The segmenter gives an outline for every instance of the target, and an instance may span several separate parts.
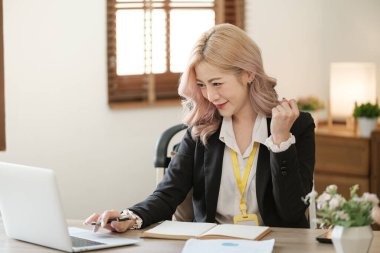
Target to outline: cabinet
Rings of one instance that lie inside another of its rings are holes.
[[[341,129],[318,128],[316,131],[316,161],[314,178],[315,186],[315,190],[319,193],[323,192],[327,185],[333,184],[337,185],[340,193],[345,197],[349,197],[349,187],[355,184],[359,184],[360,190],[360,194],[364,192],[370,192],[375,193],[380,197],[380,182],[379,178],[380,168],[380,130],[374,131],[370,138],[366,138],[360,137],[352,132]]]

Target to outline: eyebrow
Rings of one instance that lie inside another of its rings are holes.
[[[208,80],[209,83],[213,81],[221,79],[221,77],[214,77],[216,78],[212,78]],[[198,79],[195,80],[198,82],[204,82]]]

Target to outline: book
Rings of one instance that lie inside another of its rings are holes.
[[[262,226],[252,226],[246,225],[226,224],[204,223],[191,222],[165,221],[153,228],[148,230],[143,233],[142,237],[156,238],[169,239],[188,239],[192,238],[209,239],[238,239],[259,240],[272,231],[270,227]]]
[[[227,253],[231,252],[232,253],[251,253],[255,252],[266,253],[272,253],[275,242],[275,239],[258,241],[235,239],[200,239],[188,239],[181,253],[221,253],[219,252]]]

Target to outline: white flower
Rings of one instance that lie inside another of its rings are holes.
[[[328,202],[331,198],[331,195],[325,192],[319,196],[316,201],[317,203],[317,208],[320,209],[324,208],[326,207]]]
[[[332,194],[337,192],[337,185],[336,185],[332,184],[334,185],[330,185],[326,188],[326,192]]]
[[[346,212],[342,211],[337,211],[335,215],[336,215],[337,218],[343,220],[347,221],[349,220],[349,216]]]
[[[377,196],[375,195],[377,194],[373,194],[371,193],[365,192],[362,197],[365,201],[368,201],[373,203],[374,206],[375,204],[375,206],[379,204],[379,200]]]
[[[330,209],[335,209],[340,206],[340,199],[338,197],[334,197],[329,201],[329,205]]]

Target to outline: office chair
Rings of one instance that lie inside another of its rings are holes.
[[[168,166],[172,158],[178,150],[179,144],[174,145],[169,153],[169,145],[173,138],[179,133],[187,128],[187,126],[183,124],[178,124],[169,128],[162,133],[158,140],[156,144],[156,154],[154,160],[154,166],[156,169],[156,184],[158,184],[162,179],[166,169]],[[173,216],[173,220],[184,221],[193,221],[192,191],[192,189],[188,194],[184,201],[178,206],[176,211]],[[310,228],[316,228],[316,212],[315,199],[314,197],[310,199],[310,204],[308,209],[306,210],[306,214],[309,220],[310,224]]]
[[[154,160],[154,166],[156,170],[156,184],[158,184],[162,179],[166,169],[168,166],[172,158],[178,150],[180,143],[174,144],[172,148],[168,146],[174,138],[183,130],[187,129],[187,126],[183,124],[178,124],[169,128],[162,133],[158,140],[156,144],[156,154]],[[192,191],[191,189],[184,201],[177,207],[176,211],[173,216],[173,220],[184,221],[193,221],[193,216],[192,195]],[[169,153],[169,148],[171,150]]]

